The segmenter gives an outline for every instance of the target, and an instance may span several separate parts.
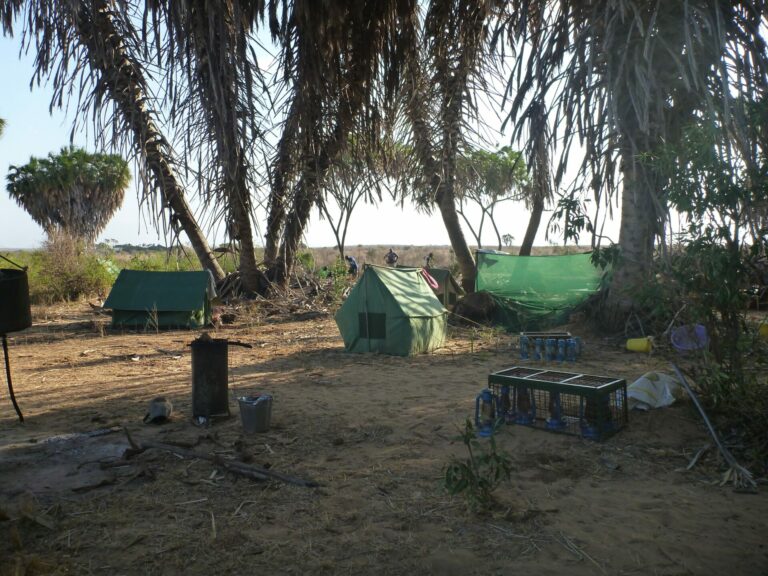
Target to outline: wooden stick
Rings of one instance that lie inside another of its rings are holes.
[[[137,445],[126,429],[126,433],[132,446],[143,451],[152,448],[169,452],[187,458],[200,459],[212,462],[233,473],[259,480],[278,480],[286,483],[310,488],[320,486],[318,482],[311,481],[255,466],[222,458],[220,455],[202,453],[169,444],[149,441]]]
[[[757,485],[754,480],[750,471],[740,465],[733,456],[722,443],[718,435],[698,399],[696,395],[690,387],[677,365],[673,361],[672,366],[678,377],[681,383],[691,398],[702,417],[716,445],[730,467],[729,472],[735,472],[734,483],[736,485],[743,484],[755,489]],[[731,473],[727,476],[721,485],[731,478]]]

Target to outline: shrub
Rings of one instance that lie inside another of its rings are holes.
[[[768,363],[765,346],[747,320],[746,312],[752,286],[763,282],[762,278],[755,279],[754,274],[768,249],[767,232],[753,208],[762,205],[768,185],[768,164],[763,157],[746,161],[738,156],[744,148],[735,146],[716,119],[703,118],[684,129],[680,145],[663,147],[654,154],[642,159],[670,178],[666,191],[671,205],[684,217],[687,225],[678,242],[658,258],[654,277],[642,289],[643,302],[653,330],[659,332],[676,323],[705,325],[709,338],[709,349],[697,352],[688,368],[720,428],[742,436],[742,444],[755,465],[768,469],[768,420],[764,417],[768,402],[768,381],[765,368]]]
[[[91,247],[87,247],[84,242],[63,234],[54,234],[46,242],[42,250],[32,254],[29,263],[30,298],[32,302],[49,304],[64,301],[71,301],[94,295],[105,295],[117,276],[118,268],[112,260],[106,257],[102,257]]]
[[[313,271],[315,268],[315,260],[313,255],[311,251],[305,250],[306,251],[299,252],[296,257],[298,262],[305,270],[309,271]]]

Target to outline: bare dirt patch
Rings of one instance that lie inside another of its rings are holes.
[[[603,444],[510,425],[503,430],[498,443],[514,460],[513,480],[498,490],[499,507],[481,518],[468,513],[462,501],[447,496],[440,485],[442,467],[463,448],[454,438],[489,373],[518,363],[512,338],[454,331],[448,347],[432,355],[407,358],[347,354],[330,316],[298,322],[286,317],[259,324],[239,312],[237,324],[219,329],[214,334],[254,344],[254,349],[230,348],[231,394],[267,392],[275,396],[271,432],[244,437],[234,399],[230,402],[232,416],[203,429],[191,425],[190,343],[199,334],[186,331],[121,333],[112,331],[83,304],[36,310],[35,327],[12,338],[11,351],[16,392],[27,422],[20,426],[5,392],[0,393],[0,574],[506,574],[765,574],[768,569],[765,488],[757,495],[738,494],[716,485],[719,464],[711,454],[687,472],[688,460],[708,439],[694,412],[685,405],[646,414],[631,413],[629,427]],[[127,426],[139,441],[174,443],[321,482],[322,487],[310,489],[276,483],[261,483],[230,474],[213,463],[150,449],[123,466],[110,466],[129,445],[118,427]],[[596,337],[587,336],[585,353],[573,370],[633,379],[651,369],[668,369],[664,359],[628,353]],[[172,399],[176,411],[171,422],[160,427],[141,424],[148,401],[161,394]]]

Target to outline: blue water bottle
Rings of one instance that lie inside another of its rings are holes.
[[[569,338],[566,342],[566,358],[568,362],[575,362],[577,356],[575,339]]]
[[[556,340],[553,338],[547,338],[545,344],[545,358],[547,361],[551,361],[555,360],[556,350]]]
[[[557,361],[561,363],[565,360],[566,352],[566,339],[558,339],[557,344]]]
[[[477,435],[481,437],[488,437],[493,433],[495,416],[495,405],[493,393],[488,389],[483,389],[476,398],[475,415],[475,426],[477,431]]]
[[[575,354],[577,358],[581,356],[584,346],[581,337],[573,337],[574,342],[576,351]]]
[[[542,358],[543,341],[540,337],[535,339],[534,348],[534,359],[537,360],[541,360]]]
[[[521,359],[525,359],[525,360],[529,359],[529,340],[527,336],[522,335],[520,338],[520,355]]]

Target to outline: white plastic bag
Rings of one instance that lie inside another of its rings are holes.
[[[655,372],[648,372],[629,385],[627,392],[628,400],[630,409],[648,410],[654,408],[659,408],[669,406],[678,398],[682,395],[680,384],[675,377],[663,373]]]

